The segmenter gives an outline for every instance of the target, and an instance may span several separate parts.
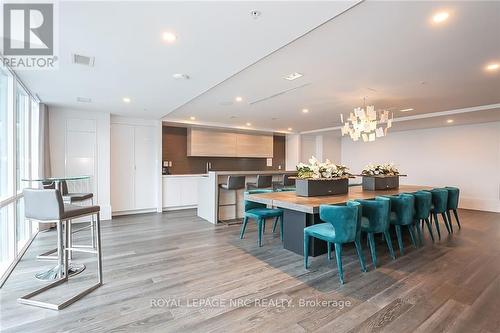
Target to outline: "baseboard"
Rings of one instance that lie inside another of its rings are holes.
[[[494,212],[500,212],[500,200],[487,200],[471,198],[463,197],[461,198],[460,199],[459,208],[475,210]]]
[[[197,208],[197,205],[191,205],[187,206],[181,206],[167,207],[163,207],[163,211],[172,211],[188,209],[193,209]]]
[[[151,213],[155,213],[157,212],[157,208],[151,208],[149,209],[142,209],[134,210],[120,211],[116,211],[112,212],[112,216],[132,215],[137,214]]]

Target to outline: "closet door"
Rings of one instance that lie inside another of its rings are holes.
[[[155,136],[157,132],[155,128],[150,126],[135,126],[134,130],[135,136],[134,144],[135,160],[135,209],[147,209],[156,208],[157,204],[157,189],[159,186],[159,181],[156,177],[156,157],[157,151],[155,139]]]
[[[111,124],[111,185],[111,197],[112,211],[115,212],[133,210],[135,205],[134,200],[135,195],[134,182],[135,175],[134,168],[134,126],[118,124]]]

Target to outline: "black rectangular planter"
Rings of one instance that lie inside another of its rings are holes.
[[[399,187],[399,176],[363,176],[362,185],[363,190],[373,191],[377,190],[381,190],[398,189]]]
[[[322,179],[324,180],[302,179],[296,178],[296,194],[299,196],[309,197],[316,196],[335,195],[348,193],[348,178]]]

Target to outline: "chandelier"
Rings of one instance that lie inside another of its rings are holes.
[[[376,138],[386,136],[388,129],[392,127],[393,113],[386,110],[375,110],[375,106],[371,105],[366,106],[354,108],[354,111],[349,114],[349,118],[345,122],[343,114],[340,115],[343,126],[341,128],[342,136],[349,134],[353,141],[357,141],[361,138],[364,142],[375,141]]]

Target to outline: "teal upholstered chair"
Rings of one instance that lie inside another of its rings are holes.
[[[390,199],[386,197],[376,197],[375,200],[363,200],[359,199],[355,201],[362,203],[362,210],[361,231],[367,233],[367,236],[370,248],[373,266],[376,268],[377,264],[376,250],[375,243],[374,234],[378,233],[382,233],[386,241],[392,259],[395,259],[395,256],[389,231],[390,223],[390,214],[391,210],[390,203]]]
[[[243,239],[244,234],[249,219],[252,219],[256,221],[258,229],[258,245],[262,247],[262,237],[265,227],[266,219],[271,218],[275,218],[275,225],[279,220],[283,220],[283,210],[278,208],[267,208],[265,204],[244,200],[244,216],[243,223],[241,228],[240,239]],[[272,192],[272,190],[252,190],[245,192],[245,194],[266,193]],[[283,241],[283,224],[281,221],[280,238]]]
[[[360,240],[361,206],[359,202],[349,201],[346,206],[320,205],[320,219],[327,222],[317,224],[304,228],[304,265],[307,270],[308,265],[309,243],[310,237],[318,238],[327,242],[328,250],[328,259],[331,260],[331,243],[334,243],[340,283],[344,283],[343,271],[341,258],[342,254],[342,244],[347,243],[354,242],[362,271],[365,272],[366,270],[365,262]]]
[[[459,229],[461,229],[461,227],[457,212],[459,199],[459,188],[453,187],[445,187],[445,188],[448,192],[447,211],[446,213],[448,220],[450,228],[453,232],[453,229],[451,221],[451,216],[450,211],[453,211],[456,220],[458,225]]]
[[[415,235],[414,226],[414,202],[415,200],[413,195],[409,194],[399,194],[401,195],[389,196],[391,203],[391,210],[390,223],[395,226],[396,232],[400,253],[402,256],[404,253],[404,249],[402,237],[402,227],[405,226],[408,228],[413,246],[416,247]]]
[[[414,217],[416,221],[414,226],[416,226],[420,244],[423,244],[423,239],[422,235],[424,222],[426,224],[432,240],[434,243],[434,238],[431,225],[429,219],[432,203],[432,194],[427,191],[418,191],[413,193],[415,200],[415,215]]]
[[[448,203],[448,190],[443,188],[436,188],[430,191],[432,196],[431,220],[431,225],[434,219],[434,221],[438,235],[438,238],[441,239],[441,237],[438,218],[438,214],[441,214],[446,228],[448,233],[452,233],[448,223],[446,214]]]

